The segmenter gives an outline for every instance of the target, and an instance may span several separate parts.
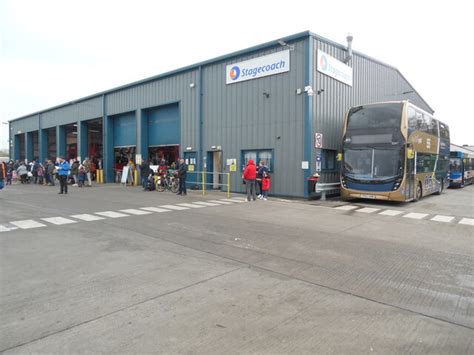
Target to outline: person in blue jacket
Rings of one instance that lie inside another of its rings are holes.
[[[57,169],[58,176],[60,183],[60,192],[57,194],[68,194],[67,178],[69,174],[70,166],[70,164],[63,158],[65,157],[59,157],[59,163]]]

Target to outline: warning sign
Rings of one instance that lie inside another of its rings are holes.
[[[316,132],[315,135],[315,148],[322,148],[323,142],[323,134],[321,133]]]

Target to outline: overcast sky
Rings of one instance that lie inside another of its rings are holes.
[[[322,1],[206,1],[117,1],[90,0],[74,1],[38,1],[0,0],[0,121],[2,122],[94,93],[299,32],[308,30],[343,44],[349,31],[354,35],[353,49],[397,67],[434,110],[436,117],[450,125],[452,143],[474,145],[474,115],[469,111],[473,100],[472,87],[474,81],[472,31],[472,12],[467,1],[451,0],[443,6],[431,1],[344,1],[340,0]],[[0,147],[7,147],[9,126],[1,124],[0,129]]]

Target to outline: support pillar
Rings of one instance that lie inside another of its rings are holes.
[[[77,156],[78,160],[82,162],[83,161],[88,157],[88,139],[87,122],[85,121],[78,121],[77,124]]]
[[[136,153],[141,155],[142,161],[147,160],[148,158],[148,133],[147,126],[148,124],[147,119],[147,115],[140,109],[136,109],[136,125],[137,129],[136,148]]]

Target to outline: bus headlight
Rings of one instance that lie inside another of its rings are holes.
[[[403,178],[400,178],[395,181],[397,182],[395,182],[393,187],[392,190],[393,191],[397,190],[400,186],[401,182],[402,182]]]
[[[346,188],[347,188],[346,182],[345,178],[342,178],[341,181],[343,187]]]

